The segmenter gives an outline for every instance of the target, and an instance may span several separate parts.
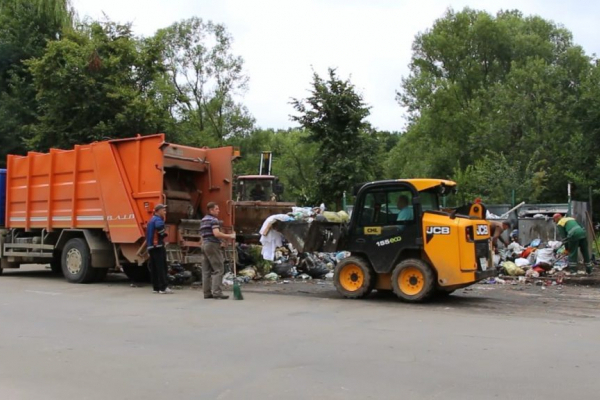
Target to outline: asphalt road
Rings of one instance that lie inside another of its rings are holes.
[[[43,271],[6,271],[0,278],[0,400],[162,399],[528,399],[597,399],[600,391],[600,288],[476,287],[432,304],[408,305],[382,295],[359,301],[342,300],[329,285],[301,284],[244,287],[245,301],[203,300],[201,291],[186,287],[172,295],[152,294],[149,287],[132,287],[119,275],[110,276],[107,283],[90,285],[72,285]]]

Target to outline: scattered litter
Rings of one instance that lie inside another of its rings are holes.
[[[270,281],[276,281],[278,278],[278,274],[274,272],[272,272],[264,276],[264,279]]]
[[[514,262],[507,261],[502,264],[502,266],[506,271],[508,275],[513,276],[518,276],[525,275],[525,271],[521,268],[517,266]]]
[[[246,277],[250,279],[250,280],[255,278],[257,274],[256,270],[252,267],[248,267],[243,269],[238,272],[238,276],[242,277]]]

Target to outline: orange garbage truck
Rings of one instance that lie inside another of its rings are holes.
[[[199,232],[200,221],[208,202],[216,202],[223,211],[220,216],[225,227],[233,226],[232,208],[233,161],[240,153],[232,147],[212,148],[194,148],[166,142],[164,133],[125,139],[110,140],[75,146],[72,150],[51,149],[49,153],[29,152],[26,156],[8,155],[6,170],[0,176],[0,193],[5,197],[0,229],[0,269],[17,268],[22,264],[39,263],[50,264],[53,271],[62,273],[68,282],[87,283],[103,280],[110,268],[121,268],[131,279],[140,280],[147,278],[145,242],[145,229],[157,203],[167,204],[168,260],[185,266],[199,263],[201,239]]]

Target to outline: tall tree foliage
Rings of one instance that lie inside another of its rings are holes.
[[[126,137],[141,133],[151,133],[165,130],[169,123],[168,104],[163,104],[158,85],[161,77],[160,52],[151,45],[134,37],[129,26],[110,22],[102,23],[94,22],[67,33],[62,40],[50,43],[44,55],[28,62],[34,79],[40,116],[33,128],[34,135],[30,143],[35,148],[45,150],[51,146],[70,147],[75,144],[110,138]]]
[[[28,148],[25,140],[31,136],[31,127],[37,120],[37,107],[36,94],[31,74],[26,64],[29,59],[43,56],[47,42],[58,40],[64,31],[72,28],[74,12],[68,0],[0,0],[0,121],[0,166],[5,164],[7,153],[25,153]]]
[[[308,131],[308,140],[319,145],[315,160],[317,167],[317,194],[326,203],[340,206],[343,192],[349,190],[356,184],[373,178],[377,163],[372,159],[373,151],[377,146],[374,134],[365,119],[369,114],[369,109],[350,81],[340,79],[337,75],[335,69],[329,69],[326,81],[314,72],[309,98],[305,99],[295,99],[291,102],[298,114],[290,117]]]
[[[511,165],[510,181],[522,182],[533,190],[520,190],[521,200],[559,200],[568,179],[590,180],[596,157],[585,153],[586,144],[592,141],[589,119],[584,123],[583,115],[590,116],[590,107],[581,101],[584,96],[597,92],[592,83],[597,68],[579,46],[573,44],[570,32],[556,24],[538,17],[525,17],[518,11],[499,12],[495,17],[485,12],[466,9],[460,12],[449,11],[428,30],[418,35],[414,42],[409,76],[403,80],[402,89],[397,96],[399,103],[408,109],[410,126],[387,162],[387,174],[392,166],[398,169],[406,176],[466,177],[476,173],[480,176],[496,173],[499,182],[506,171],[498,167],[498,163]],[[508,201],[512,190],[490,196],[492,201]]]
[[[161,45],[163,52],[163,62],[170,79],[171,89],[175,100],[171,108],[172,115],[181,122],[181,128],[186,136],[186,140],[193,144],[210,145],[221,145],[227,137],[249,134],[255,120],[237,99],[247,91],[248,76],[243,72],[243,57],[233,55],[231,46],[233,39],[223,24],[216,24],[210,21],[206,22],[199,18],[193,17],[174,24],[167,28],[160,30],[154,38]]]

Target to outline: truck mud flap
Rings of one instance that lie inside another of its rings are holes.
[[[288,242],[299,252],[336,252],[338,248],[340,238],[342,234],[343,224],[338,223],[315,221],[310,222],[302,221],[275,221],[271,227],[281,233]]]

